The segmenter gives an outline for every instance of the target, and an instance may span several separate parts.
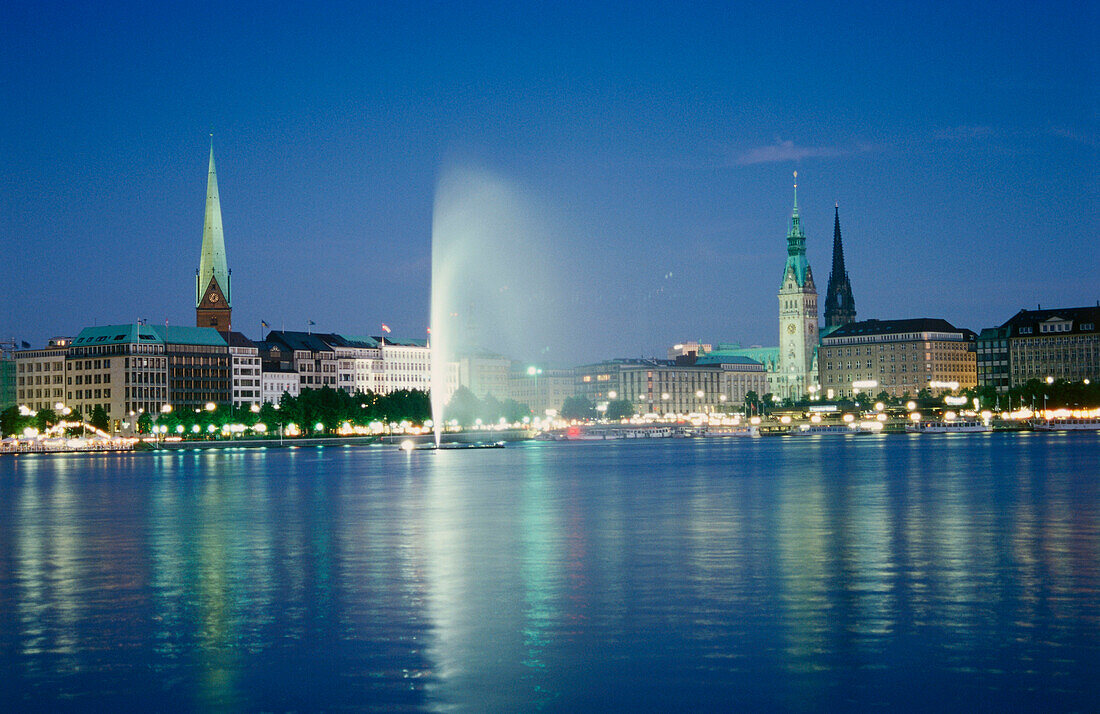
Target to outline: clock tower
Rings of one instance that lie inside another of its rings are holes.
[[[817,293],[810,267],[806,258],[806,238],[802,229],[797,201],[797,172],[795,172],[794,199],[790,228],[787,238],[788,255],[778,296],[779,304],[779,371],[774,382],[777,395],[786,399],[802,399],[807,393],[810,386],[816,384],[813,368],[815,351],[818,344],[818,322]]]
[[[211,139],[207,193],[200,265],[196,272],[195,282],[196,322],[197,327],[212,327],[223,333],[228,333],[231,328],[231,272],[227,266],[221,215],[212,143]]]

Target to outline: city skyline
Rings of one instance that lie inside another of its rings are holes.
[[[570,256],[577,270],[562,290],[585,308],[559,317],[577,322],[576,341],[554,349],[577,360],[659,353],[683,338],[775,345],[775,302],[790,212],[791,171],[798,170],[808,258],[822,284],[828,276],[835,201],[840,203],[847,264],[861,319],[939,317],[974,330],[1001,323],[1019,310],[1093,303],[1088,268],[1094,268],[1096,101],[1079,87],[1095,85],[1097,58],[1068,3],[1033,17],[1018,3],[998,9],[911,10],[906,18],[860,9],[866,38],[843,21],[804,11],[819,30],[762,11],[681,13],[652,4],[622,18],[609,9],[490,13],[341,7],[310,23],[283,9],[251,26],[220,27],[245,11],[128,17],[120,5],[104,9],[8,8],[3,55],[13,75],[0,94],[13,110],[0,138],[12,163],[0,221],[10,253],[2,269],[3,334],[36,344],[87,325],[147,320],[188,325],[201,230],[207,135],[213,123],[229,264],[234,270],[234,328],[256,337],[261,319],[276,327],[374,333],[383,320],[404,336],[419,337],[427,327],[431,210],[436,178],[447,165],[483,166],[546,204],[566,227],[550,250]],[[116,49],[88,28],[105,26],[148,36],[131,50]],[[876,34],[902,25],[912,33],[888,43]],[[875,51],[887,62],[867,67]]]

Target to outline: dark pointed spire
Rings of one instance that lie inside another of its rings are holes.
[[[855,321],[856,313],[851,287],[845,265],[839,217],[839,205],[837,201],[835,208],[834,239],[833,247],[832,266],[826,294],[825,311],[825,327],[827,331]]]

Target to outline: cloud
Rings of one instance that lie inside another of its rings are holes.
[[[789,140],[787,141],[779,141],[775,144],[754,148],[735,157],[735,164],[742,165],[794,161],[815,157],[834,157],[850,152],[836,147],[820,147],[800,146]]]
[[[951,140],[973,140],[987,138],[993,135],[994,131],[992,127],[983,125],[960,125],[940,131],[936,136],[940,139]]]
[[[1084,132],[1065,127],[1051,127],[1049,131],[1052,135],[1092,148],[1100,148],[1100,138],[1094,133]]]

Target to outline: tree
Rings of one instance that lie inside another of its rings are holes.
[[[635,413],[634,405],[630,400],[622,399],[609,401],[605,415],[608,420],[619,420],[633,416]]]
[[[109,419],[107,413],[102,405],[97,405],[93,408],[89,424],[103,431],[109,431]]]
[[[60,419],[54,410],[46,408],[38,411],[34,418],[34,426],[41,432],[45,432],[49,426],[56,424]]]
[[[464,386],[458,388],[452,395],[444,410],[445,420],[456,420],[459,424],[466,425],[473,424],[483,409],[481,402],[471,390]]]
[[[760,409],[760,399],[758,394],[753,390],[749,390],[745,395],[744,400],[746,414],[754,411],[758,413]]]
[[[595,418],[596,413],[595,406],[592,402],[582,395],[576,395],[565,400],[560,413],[562,417],[567,420],[582,420]]]
[[[24,429],[30,426],[31,417],[21,414],[18,406],[14,405],[0,412],[0,437],[11,435],[21,435]]]
[[[143,434],[147,434],[151,432],[153,420],[148,412],[143,412],[139,417],[136,424],[138,433]]]

